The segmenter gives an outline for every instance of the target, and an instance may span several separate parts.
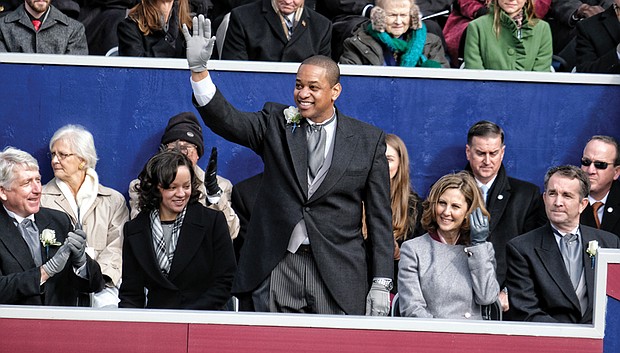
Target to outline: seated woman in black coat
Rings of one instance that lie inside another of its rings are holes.
[[[128,17],[118,24],[117,28],[119,56],[153,57],[186,58],[186,53],[185,41],[182,32],[182,25],[186,24],[191,30],[192,24],[188,0],[143,0],[129,11]]]
[[[151,158],[140,174],[139,199],[141,211],[136,218],[125,224],[124,231],[122,282],[119,294],[119,307],[212,310],[221,310],[231,296],[230,291],[236,267],[236,261],[225,217],[221,212],[205,208],[198,202],[199,194],[191,161],[179,151],[163,151]]]

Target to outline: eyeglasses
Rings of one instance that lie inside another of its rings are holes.
[[[60,162],[71,156],[75,155],[74,153],[64,154],[66,153],[56,152],[50,152],[52,153],[48,153],[48,155],[52,161],[56,156]]]
[[[584,166],[588,167],[593,163],[595,168],[601,170],[605,170],[611,163],[599,161],[593,161],[588,158],[582,158],[581,161],[581,165]]]
[[[176,149],[184,154],[188,154],[191,149],[197,150],[197,146],[196,146],[192,144],[186,144],[172,143],[167,145],[167,150],[172,150]]]

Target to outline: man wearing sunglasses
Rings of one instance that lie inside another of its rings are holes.
[[[620,175],[620,157],[618,151],[618,142],[614,137],[600,135],[596,135],[591,138],[585,147],[581,161],[581,169],[587,173],[591,184],[590,194],[588,196],[588,204],[581,216],[581,223],[590,226],[609,231],[620,236],[620,181],[617,180]]]

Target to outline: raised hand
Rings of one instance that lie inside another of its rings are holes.
[[[486,242],[489,235],[489,221],[488,217],[483,214],[481,209],[479,207],[471,213],[469,217],[470,223],[470,237],[472,245],[477,245]]]
[[[211,24],[209,19],[205,19],[201,13],[198,17],[194,17],[192,23],[193,29],[193,33],[191,36],[186,25],[184,23],[182,31],[186,42],[186,54],[190,70],[197,73],[207,70],[207,63],[211,56],[216,39],[215,36],[211,36]]]
[[[217,160],[218,156],[216,147],[212,147],[211,153],[208,164],[206,170],[204,182],[207,191],[207,195],[212,196],[217,196],[221,193],[221,189],[217,182]]]

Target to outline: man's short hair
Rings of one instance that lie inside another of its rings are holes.
[[[0,154],[0,187],[9,190],[15,178],[15,168],[19,166],[26,170],[39,170],[39,166],[37,160],[28,153],[8,145]]]
[[[321,55],[316,55],[308,58],[303,61],[300,66],[303,65],[308,65],[317,66],[325,69],[328,82],[332,87],[340,82],[340,70],[338,64],[334,60],[329,57]]]
[[[584,171],[577,167],[572,165],[563,165],[550,168],[547,172],[544,179],[544,188],[547,192],[549,179],[555,174],[557,174],[560,176],[571,179],[577,179],[580,183],[580,199],[586,198],[589,194],[590,190],[590,183],[588,175]]]
[[[596,136],[592,136],[588,142],[595,140],[598,140],[611,145],[614,146],[615,150],[614,166],[616,166],[620,165],[620,159],[619,146],[618,142],[614,137],[605,135],[594,135]]]
[[[469,130],[467,136],[467,144],[471,145],[474,137],[493,137],[500,136],[502,147],[504,144],[504,132],[502,128],[498,125],[492,122],[485,120],[481,120],[474,124]]]

